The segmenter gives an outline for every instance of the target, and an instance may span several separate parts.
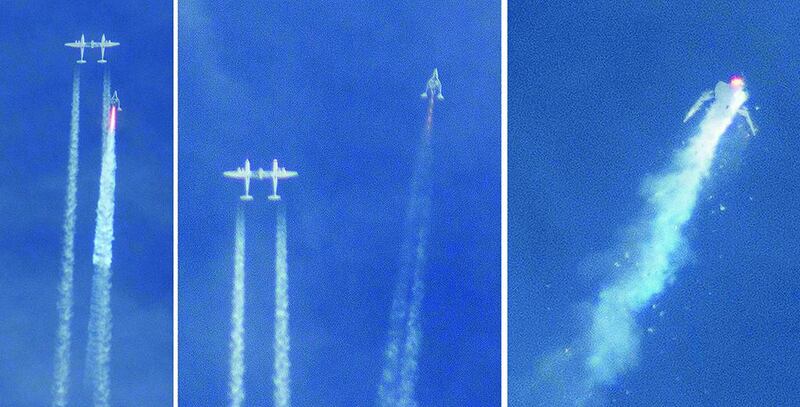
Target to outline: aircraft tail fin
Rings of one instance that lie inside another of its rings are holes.
[[[247,202],[247,201],[251,201],[253,200],[253,196],[249,195],[244,195],[240,196],[240,198],[241,200]]]
[[[745,119],[749,127],[751,136],[755,136],[755,135],[758,131],[757,127],[753,121],[749,113],[749,110],[745,107],[741,107],[738,113]]]
[[[268,200],[273,201],[278,201],[282,198],[278,195],[270,195],[269,197],[268,195]]]

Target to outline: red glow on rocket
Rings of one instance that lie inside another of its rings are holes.
[[[736,75],[737,76],[732,76],[730,80],[730,86],[735,89],[742,89],[744,86],[744,78],[740,76]]]
[[[116,106],[112,106],[110,112],[109,127],[109,131],[115,131],[116,127],[116,113],[117,109]]]

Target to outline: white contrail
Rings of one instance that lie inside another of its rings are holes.
[[[94,241],[93,263],[95,268],[92,283],[89,328],[89,335],[87,356],[89,373],[93,387],[93,406],[103,407],[110,405],[110,355],[112,328],[110,301],[111,297],[111,279],[112,245],[114,237],[114,204],[116,160],[115,153],[115,130],[110,111],[110,74],[108,68],[104,74],[103,89],[103,134],[101,172]]]
[[[426,220],[419,228],[413,284],[411,288],[411,302],[408,313],[406,327],[407,331],[400,374],[400,383],[399,405],[406,407],[415,407],[417,404],[415,400],[415,387],[417,376],[419,350],[422,340],[422,333],[420,317],[425,286],[424,281],[424,267],[426,262],[427,234]],[[421,219],[427,219],[428,208],[422,208],[423,215]]]
[[[433,112],[433,99],[429,104],[423,133],[419,145],[415,161],[401,253],[400,271],[398,275],[391,311],[391,318],[387,346],[384,353],[384,366],[378,390],[378,404],[383,407],[398,406],[415,406],[414,391],[417,373],[417,361],[422,334],[420,320],[421,305],[424,295],[424,271],[430,201],[430,169],[432,161],[431,135]],[[412,299],[409,303],[409,293]]]
[[[231,407],[238,407],[242,405],[245,396],[243,379],[245,370],[244,355],[244,323],[245,301],[245,218],[243,209],[239,208],[237,214],[235,238],[234,271],[234,277],[232,295],[231,329],[229,347],[231,352],[230,357],[229,396]]]
[[[598,300],[591,309],[591,325],[586,337],[588,354],[581,358],[586,375],[579,385],[580,389],[574,394],[578,405],[592,400],[600,387],[614,383],[617,377],[632,367],[636,362],[639,344],[639,329],[636,323],[636,318],[673,278],[676,270],[680,265],[681,251],[685,244],[682,230],[693,214],[703,181],[707,178],[720,139],[747,98],[746,92],[741,90],[725,100],[717,100],[711,105],[699,127],[698,133],[691,138],[687,146],[676,154],[670,171],[649,181],[644,189],[652,209],[644,224],[643,237],[628,249],[630,263],[614,281],[600,292]]]
[[[67,405],[68,401],[70,369],[71,339],[71,326],[73,302],[74,247],[77,199],[77,177],[79,166],[79,127],[80,105],[80,68],[74,67],[68,167],[68,175],[64,227],[64,236],[62,258],[62,274],[59,286],[59,296],[57,307],[59,317],[55,355],[54,380],[53,391],[54,395],[53,406],[62,407]]]
[[[417,183],[412,178],[412,192],[407,210],[407,215],[405,227],[406,231],[401,251],[400,271],[398,275],[390,313],[390,325],[387,344],[384,354],[385,361],[380,384],[378,390],[378,402],[381,407],[391,407],[396,405],[399,395],[400,357],[408,305],[408,289],[410,282],[410,275],[413,271],[413,259],[412,255],[413,241],[413,227],[412,216],[415,212],[417,197],[415,192]]]
[[[289,356],[290,344],[288,301],[288,276],[287,253],[287,229],[285,211],[285,207],[280,207],[277,214],[276,225],[276,258],[275,269],[276,275],[275,298],[274,371],[273,381],[274,387],[274,407],[287,407],[291,405],[290,381],[290,360]]]

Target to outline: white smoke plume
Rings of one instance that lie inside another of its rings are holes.
[[[288,300],[287,230],[285,208],[281,206],[278,210],[276,220],[276,256],[275,271],[276,275],[275,294],[275,315],[274,358],[274,374],[273,378],[274,390],[273,398],[275,407],[289,407],[291,403],[290,380],[290,342]]]
[[[111,281],[112,245],[114,238],[115,179],[116,167],[115,144],[115,113],[110,106],[110,72],[106,68],[103,84],[103,134],[101,172],[94,241],[93,263],[95,268],[92,282],[87,359],[87,366],[93,388],[93,404],[97,407],[105,407],[110,405],[110,361],[112,326],[111,301]]]
[[[58,290],[59,296],[57,307],[59,317],[55,355],[54,380],[53,391],[54,395],[53,406],[62,407],[67,405],[69,398],[70,366],[71,352],[71,324],[73,313],[73,301],[74,247],[77,201],[77,178],[79,167],[79,128],[80,106],[80,68],[75,66],[73,76],[73,82],[68,169],[68,174],[65,204],[64,236],[62,258],[62,275]]]
[[[231,352],[230,357],[229,398],[231,407],[240,407],[243,403],[245,397],[244,386],[244,374],[245,370],[244,353],[245,346],[244,341],[245,289],[245,217],[242,207],[237,212],[235,239],[234,268],[234,276],[232,294],[232,300],[231,329],[229,347]]]

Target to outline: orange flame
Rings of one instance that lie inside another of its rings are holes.
[[[730,81],[730,86],[734,88],[739,89],[743,87],[744,85],[744,79],[740,76],[733,76]]]
[[[111,109],[110,114],[109,127],[109,131],[115,131],[116,127],[116,106],[112,106]]]

